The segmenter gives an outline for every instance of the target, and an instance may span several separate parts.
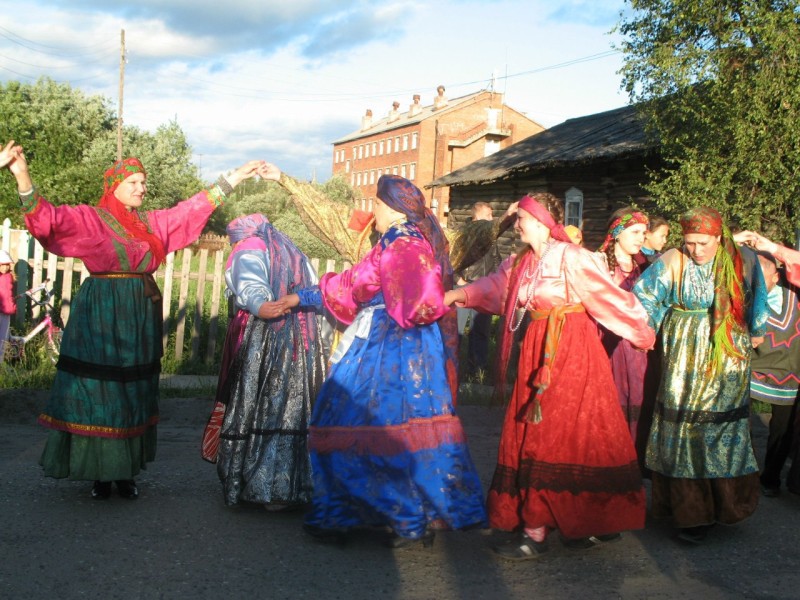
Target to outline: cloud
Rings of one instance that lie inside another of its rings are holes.
[[[143,28],[148,34],[147,49],[142,49],[142,56],[191,60],[193,55],[202,61],[209,52],[226,53],[258,50],[268,56],[288,44],[301,44],[307,57],[313,58],[330,53],[367,44],[389,32],[399,32],[399,22],[391,26],[377,17],[386,11],[386,2],[358,0],[230,0],[226,2],[198,2],[194,0],[145,0],[134,3],[112,3],[94,0],[76,0],[73,5],[86,11],[101,11],[118,19],[121,27],[128,29]],[[395,10],[390,2],[388,12]]]

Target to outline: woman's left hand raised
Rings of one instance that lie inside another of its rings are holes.
[[[225,177],[232,187],[235,187],[244,180],[258,175],[260,170],[264,169],[267,161],[259,160],[252,160],[239,167]]]

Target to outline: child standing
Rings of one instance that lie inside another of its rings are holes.
[[[14,298],[14,286],[15,278],[12,270],[13,262],[8,252],[0,249],[0,364],[4,359],[5,345],[8,335],[11,315],[16,312],[16,306]]]

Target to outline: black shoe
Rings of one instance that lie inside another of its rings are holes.
[[[778,497],[780,494],[780,487],[767,486],[762,484],[761,488],[762,496],[770,498]]]
[[[417,538],[404,537],[396,534],[390,538],[387,545],[391,548],[398,550],[414,547],[420,544],[425,548],[431,547],[433,545],[435,538],[435,531],[431,530],[427,530],[421,537]]]
[[[321,543],[344,545],[347,540],[347,530],[343,529],[327,529],[304,523],[302,528],[317,541]]]
[[[536,542],[527,535],[523,533],[520,538],[513,540],[502,545],[494,547],[494,552],[506,559],[518,561],[537,559],[548,550],[544,542]]]
[[[134,480],[130,479],[131,480],[119,480],[115,481],[118,493],[120,497],[133,500],[137,499],[139,494],[138,488]],[[109,494],[110,492],[110,482],[109,484]]]
[[[104,500],[109,498],[111,494],[111,481],[103,481],[95,480],[91,492],[91,496],[93,499]]]
[[[622,538],[620,533],[613,533],[604,535],[592,536],[583,538],[569,539],[564,539],[563,542],[566,547],[570,549],[577,550],[589,549],[595,547],[606,544],[620,541]]]
[[[692,544],[698,545],[703,543],[711,526],[706,525],[704,526],[699,526],[679,529],[678,539]]]

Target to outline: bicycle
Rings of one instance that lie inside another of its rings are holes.
[[[62,336],[62,329],[55,322],[52,314],[54,310],[51,300],[54,294],[52,287],[48,290],[49,279],[46,279],[42,284],[17,296],[17,300],[27,296],[33,304],[40,307],[45,314],[38,323],[25,336],[9,336],[5,345],[5,359],[12,361],[23,359],[25,345],[42,332],[46,332],[45,347],[49,360],[54,364],[58,361]],[[41,294],[37,299],[36,294]]]

